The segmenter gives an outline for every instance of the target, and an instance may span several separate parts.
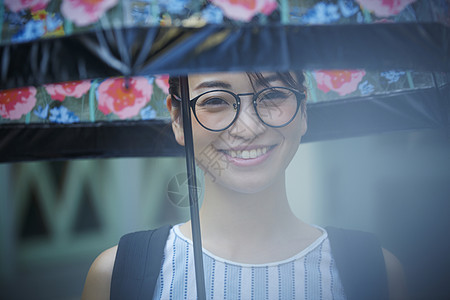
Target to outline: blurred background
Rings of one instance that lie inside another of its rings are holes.
[[[182,178],[185,171],[185,158],[128,158],[121,159],[83,160],[0,164],[0,251],[2,299],[79,299],[90,264],[101,251],[116,244],[121,236],[128,232],[183,222],[189,218],[189,208],[183,205],[183,196],[187,195],[186,185]],[[293,209],[298,216],[308,222],[325,226],[330,225],[373,232],[378,235],[384,247],[394,253],[403,264],[412,299],[449,299],[450,291],[446,281],[450,276],[450,242],[448,237],[450,204],[450,139],[443,131],[422,130],[411,132],[395,132],[369,136],[302,144],[287,172],[289,198]]]
[[[299,217],[310,223],[369,231],[377,234],[385,248],[394,253],[403,264],[412,299],[450,299],[450,243],[447,232],[450,227],[450,170],[449,99],[448,50],[449,0],[357,1],[344,0],[264,1],[265,5],[253,10],[222,7],[227,1],[164,0],[84,1],[85,10],[76,9],[77,1],[10,1],[0,1],[1,88],[23,87],[3,93],[3,109],[0,118],[0,160],[42,159],[95,154],[140,156],[154,146],[165,147],[160,135],[152,135],[140,125],[169,119],[164,102],[168,90],[167,75],[149,75],[136,81],[106,76],[129,75],[130,62],[140,61],[137,74],[177,73],[221,70],[306,69],[310,108],[309,133],[316,131],[316,140],[392,130],[388,133],[302,144],[288,171],[288,192],[292,208]],[[124,233],[184,222],[189,218],[184,157],[142,158],[0,163],[0,299],[79,299],[90,264],[100,252],[116,244]],[[206,25],[248,28],[239,35],[230,33],[202,37],[207,31],[194,32]],[[140,35],[140,26],[155,29],[147,31],[154,43]],[[429,130],[399,131],[393,130],[440,127],[448,131]],[[44,39],[53,46],[49,48],[28,41]],[[83,43],[73,43],[71,35],[86,36]],[[131,94],[117,88],[129,84],[135,89]],[[254,24],[266,29],[278,28],[282,31],[255,30]],[[92,56],[92,48],[107,56]],[[239,54],[228,59],[223,53]],[[76,130],[87,125],[94,130]],[[68,84],[56,81],[79,80]],[[29,96],[23,103],[22,92]],[[102,136],[94,128],[107,132]],[[61,128],[70,134],[58,133]]]

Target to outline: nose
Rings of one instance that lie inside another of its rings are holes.
[[[234,124],[230,127],[229,132],[231,136],[245,140],[251,140],[255,138],[265,132],[267,128],[260,120],[256,114],[255,110],[253,106],[252,101],[241,101],[241,104],[239,114]]]

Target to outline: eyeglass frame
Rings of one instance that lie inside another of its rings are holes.
[[[306,97],[305,93],[289,87],[279,86],[272,86],[263,89],[257,92],[251,93],[243,93],[237,94],[233,92],[228,90],[218,89],[207,91],[189,100],[189,104],[193,111],[195,117],[198,123],[204,128],[210,131],[217,132],[226,130],[232,126],[236,121],[240,113],[241,101],[241,96],[248,96],[252,95],[252,102],[254,110],[260,121],[265,125],[272,128],[279,128],[284,127],[291,123],[296,116],[301,105],[301,103]],[[237,105],[235,109],[236,110],[236,114],[230,124],[222,129],[212,129],[207,127],[199,121],[196,111],[195,107],[196,103],[200,97],[206,94],[213,92],[226,92],[234,97]],[[282,125],[271,125],[267,123],[263,120],[258,112],[257,107],[257,99],[259,95],[265,91],[276,88],[287,89],[295,94],[297,102],[296,110],[291,119]],[[181,98],[171,93],[171,97],[177,101],[181,102]]]

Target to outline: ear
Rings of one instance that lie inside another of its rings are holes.
[[[300,110],[301,116],[301,122],[302,132],[302,136],[306,133],[307,129],[307,111],[306,98],[301,104]]]
[[[179,106],[173,106],[172,103],[172,99],[171,95],[168,95],[166,99],[166,105],[169,112],[171,116],[172,124],[172,129],[174,133],[177,143],[183,146],[185,145],[184,140],[184,133],[181,115],[181,112]]]

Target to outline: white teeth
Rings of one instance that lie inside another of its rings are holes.
[[[249,150],[236,150],[238,151],[233,150],[225,151],[228,155],[234,158],[249,159],[253,159],[265,154],[268,150],[270,148],[266,147],[264,147],[262,148],[255,149]]]

